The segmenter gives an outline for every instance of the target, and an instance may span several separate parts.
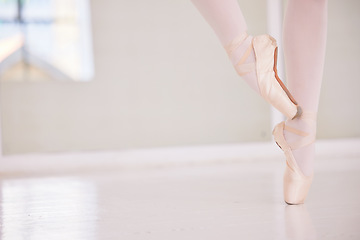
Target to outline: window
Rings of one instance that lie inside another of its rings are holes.
[[[90,20],[90,12],[88,0],[0,0],[0,75],[2,81],[19,80],[36,80],[40,78],[61,80],[88,81],[92,79],[94,73],[93,68],[93,63]]]

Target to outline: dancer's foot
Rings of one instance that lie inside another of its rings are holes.
[[[275,39],[268,35],[262,35],[254,37],[248,36],[246,32],[245,32],[237,37],[228,45],[225,48],[234,67],[239,75],[256,91],[266,100],[291,120],[301,116],[301,109],[286,87],[279,78],[277,74],[277,44]]]
[[[300,204],[304,203],[311,185],[313,177],[313,173],[312,164],[314,155],[311,155],[313,149],[315,138],[315,132],[316,114],[311,112],[304,112],[299,121],[294,122],[288,121],[287,123],[283,122],[279,123],[274,129],[273,134],[276,142],[284,152],[286,159],[286,164],[284,176],[284,199],[287,204]],[[289,125],[293,123],[293,127]],[[298,127],[294,127],[297,123]],[[303,127],[299,129],[300,125]]]

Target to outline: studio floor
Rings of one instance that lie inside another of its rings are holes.
[[[25,176],[2,176],[0,180],[1,188],[0,219],[2,240],[33,239],[37,240],[120,239],[128,240],[147,239],[165,240],[190,239],[202,240],[263,239],[360,239],[360,158],[356,156],[336,156],[329,158],[319,157],[316,162],[316,174],[306,204],[288,206],[282,199],[282,174],[284,167],[282,159],[254,159],[247,161],[231,161],[146,168],[134,168],[130,169],[116,168],[104,170],[55,174],[36,174]]]

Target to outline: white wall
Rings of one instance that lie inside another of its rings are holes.
[[[249,88],[236,74],[229,62],[226,55],[211,29],[188,0],[168,1],[163,0],[153,1],[135,1],[91,0],[94,52],[95,58],[95,79],[87,83],[47,81],[43,82],[1,82],[1,100],[3,147],[4,154],[38,152],[92,150],[108,150],[170,146],[233,143],[245,141],[263,141],[271,139],[270,122],[270,111],[268,105]],[[318,136],[322,138],[347,137],[360,136],[360,108],[356,105],[359,101],[359,44],[360,32],[357,26],[359,22],[359,2],[355,0],[330,1],[330,17],[328,51],[325,70],[325,78],[320,110]],[[251,35],[266,32],[265,0],[248,1],[242,0],[240,4],[247,19]]]
[[[324,138],[349,137],[360,137],[360,93],[360,26],[360,1],[356,0],[334,1],[329,0],[329,20],[327,50],[324,73],[324,79],[320,104],[318,131],[318,136]]]

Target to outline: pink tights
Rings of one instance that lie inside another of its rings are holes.
[[[292,94],[304,111],[317,112],[320,94],[325,54],[327,26],[327,0],[289,0],[284,20],[283,38],[285,58],[285,63],[288,87]],[[221,43],[225,47],[235,38],[247,31],[247,25],[238,4],[237,0],[192,0],[193,3],[215,32]],[[313,171],[313,166],[315,151],[314,143],[307,146],[293,151],[294,156],[300,168],[305,175],[310,175]],[[285,124],[306,132],[316,133],[316,122],[303,121],[301,118],[296,120],[287,120]],[[252,36],[248,36],[250,37],[245,41],[229,56],[233,64],[239,60],[251,42]],[[259,93],[255,71],[242,77],[250,86],[250,87]],[[294,141],[302,137],[285,130],[285,138],[289,141]],[[247,60],[248,62],[255,61],[255,57],[252,53]]]

